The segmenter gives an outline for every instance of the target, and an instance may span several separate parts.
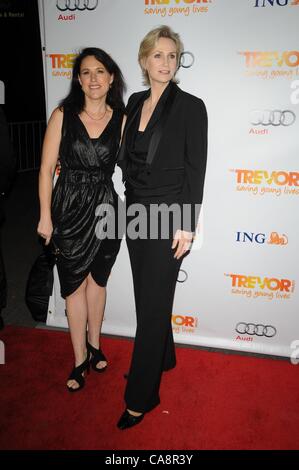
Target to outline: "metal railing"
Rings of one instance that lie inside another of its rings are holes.
[[[15,122],[9,123],[10,138],[12,142],[17,164],[17,171],[21,172],[39,169],[41,160],[41,152],[43,139],[46,127],[46,121],[31,121],[29,122]]]

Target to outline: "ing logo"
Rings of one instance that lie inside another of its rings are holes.
[[[236,241],[238,242],[245,243],[247,242],[261,244],[265,243],[266,238],[265,234],[261,233],[245,232],[238,231],[237,233],[236,231]]]
[[[288,243],[288,238],[286,234],[279,235],[277,232],[271,232],[268,239],[268,241],[265,233],[243,232],[240,231],[236,232],[236,240],[237,242],[246,243],[250,243],[265,244],[265,243],[273,245],[287,245]]]
[[[289,6],[294,6],[299,5],[299,0],[255,0],[254,8],[255,7],[272,7],[276,6],[280,7]]]
[[[277,245],[287,245],[288,243],[288,238],[286,234],[282,234],[281,236],[276,232],[272,232],[270,235],[269,239],[267,242],[268,244]]]

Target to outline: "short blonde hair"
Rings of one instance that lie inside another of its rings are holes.
[[[148,72],[144,68],[142,64],[143,60],[147,58],[151,52],[156,46],[157,43],[160,38],[168,38],[174,41],[176,46],[177,60],[177,69],[179,68],[180,62],[180,58],[184,48],[181,40],[179,34],[175,33],[169,26],[163,25],[150,31],[143,39],[140,45],[138,56],[138,61],[142,71],[143,78],[143,82],[146,86],[150,84]],[[174,81],[178,80],[172,79]]]

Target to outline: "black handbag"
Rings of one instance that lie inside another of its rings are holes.
[[[26,287],[25,302],[34,320],[38,322],[46,322],[49,298],[52,293],[54,279],[53,276],[53,269],[55,262],[55,258],[49,249],[44,248],[44,252],[39,255],[35,261],[30,271]]]

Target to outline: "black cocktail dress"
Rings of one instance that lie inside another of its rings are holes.
[[[123,114],[121,110],[115,109],[109,122],[100,136],[95,139],[90,138],[86,128],[78,115],[65,107],[62,129],[62,135],[59,153],[61,170],[53,191],[52,202],[52,215],[53,227],[52,244],[55,250],[62,297],[68,296],[76,290],[90,273],[98,285],[105,286],[119,250],[121,238],[118,233],[116,224],[115,237],[102,239],[99,213],[97,208],[102,207],[110,208],[110,223],[113,216],[117,219],[118,198],[114,188],[112,180],[120,138]]]

